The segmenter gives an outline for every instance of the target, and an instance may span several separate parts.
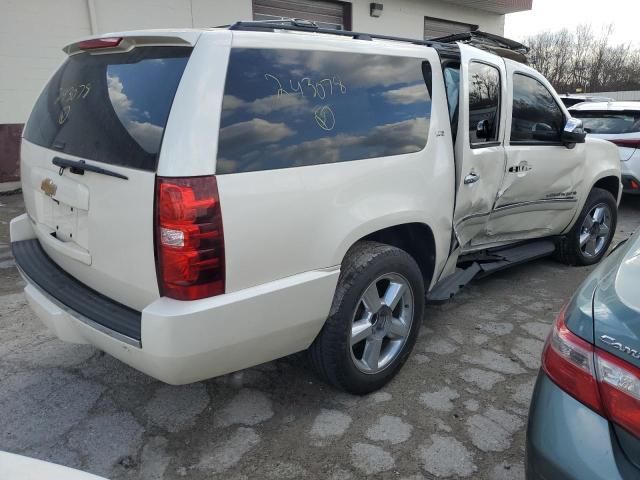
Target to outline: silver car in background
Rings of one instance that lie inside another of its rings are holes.
[[[586,102],[574,106],[569,109],[571,116],[582,119],[585,130],[591,136],[611,141],[618,146],[621,163],[622,180],[624,193],[640,194],[640,102]]]

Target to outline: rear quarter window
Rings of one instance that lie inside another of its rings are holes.
[[[216,173],[221,174],[285,168],[357,160],[418,152],[426,146],[431,114],[431,67],[424,59],[375,55],[295,50],[236,48],[231,52],[223,101]]]
[[[155,170],[164,130],[176,91],[192,49],[185,47],[140,47],[124,53],[95,54],[81,53],[69,57],[52,78],[38,99],[25,128],[24,137],[31,142],[60,152],[109,164],[118,165],[151,171]]]

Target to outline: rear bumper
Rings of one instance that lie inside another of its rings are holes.
[[[526,439],[526,480],[622,480],[639,478],[640,473],[626,458],[620,449],[609,422],[563,391],[541,371],[535,387],[531,403]]]
[[[636,177],[636,176],[625,174],[621,175],[621,180],[623,187],[623,192],[626,193],[640,195],[640,175]]]
[[[636,181],[636,184],[640,185],[640,149],[636,149],[632,156],[628,160],[620,162],[621,170],[621,178],[623,185],[623,189],[624,193],[640,194],[640,189],[632,188],[631,180]]]
[[[89,313],[95,306],[94,299],[86,296],[79,299],[87,305],[73,306],[61,301],[41,282],[24,273],[25,267],[17,257],[16,261],[27,283],[25,294],[30,305],[40,319],[61,339],[70,342],[91,344],[150,376],[171,384],[190,383],[242,369],[306,349],[317,335],[328,316],[340,269],[311,271],[243,290],[202,300],[185,302],[166,298],[157,299],[140,312],[140,337],[138,342],[131,342],[120,333],[101,324]],[[12,233],[21,227],[12,223]],[[70,290],[78,286],[69,285]],[[112,301],[113,306],[120,305]]]

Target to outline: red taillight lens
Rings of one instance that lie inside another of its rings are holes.
[[[565,308],[563,308],[557,318],[553,328],[547,340],[542,356],[542,367],[549,377],[564,390],[575,398],[601,414],[603,414],[600,401],[598,389],[595,377],[594,354],[593,346],[569,331],[565,324]]]
[[[640,369],[602,350],[597,349],[596,362],[601,395],[605,411],[610,419],[636,436],[640,438]]]
[[[559,314],[542,353],[542,367],[547,374],[560,388],[598,413],[624,428],[636,436],[640,438],[640,369],[611,354],[590,344],[569,331],[565,324],[565,308]]]
[[[633,148],[640,148],[640,139],[614,139],[610,141],[620,147]]]
[[[102,38],[85,40],[78,43],[78,48],[82,50],[88,50],[106,48],[113,48],[119,46],[122,40],[122,37],[111,37],[107,38]]]
[[[213,175],[203,177],[177,178],[158,177],[156,188],[156,251],[158,276],[161,294],[165,296],[181,300],[194,300],[222,294],[225,289],[225,263],[223,226],[216,179]]]

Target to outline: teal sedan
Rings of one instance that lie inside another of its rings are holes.
[[[640,230],[627,241],[616,248],[585,281],[570,301],[559,313],[542,353],[542,365],[531,400],[526,446],[526,480],[596,480],[640,479]]]

